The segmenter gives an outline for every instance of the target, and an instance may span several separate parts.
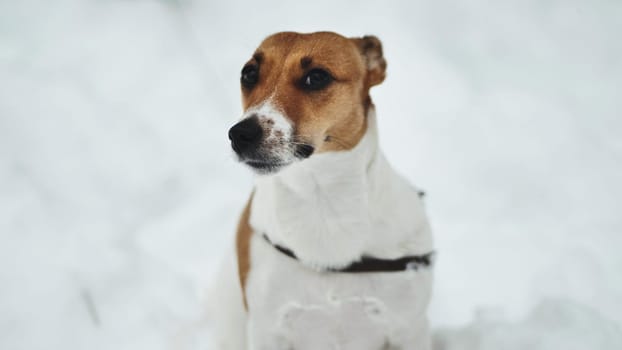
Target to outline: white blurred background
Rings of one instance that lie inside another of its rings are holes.
[[[383,41],[389,77],[371,93],[377,107],[382,147],[395,168],[425,190],[439,254],[431,315],[438,349],[464,350],[539,349],[622,349],[622,29],[622,2],[617,0],[415,1],[316,1],[84,0],[0,0],[0,348],[8,350],[59,349],[205,349],[204,292],[224,253],[232,249],[235,223],[252,185],[251,173],[233,160],[225,132],[241,114],[238,81],[241,67],[264,37],[279,30],[311,31],[329,30],[352,36],[375,34]]]

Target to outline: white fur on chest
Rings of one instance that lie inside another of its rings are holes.
[[[251,206],[250,224],[255,233],[251,242],[251,268],[246,280],[246,292],[249,308],[249,339],[252,349],[358,349],[428,349],[426,310],[431,290],[431,271],[427,269],[400,272],[355,274],[316,272],[324,268],[346,266],[364,256],[389,259],[429,253],[433,248],[429,225],[417,190],[394,172],[378,148],[374,113],[369,116],[368,131],[356,147],[348,151],[318,154],[288,167],[275,175],[258,178]],[[296,261],[280,253],[260,237],[267,234],[273,242],[291,249],[301,261]]]
[[[429,350],[428,324],[426,316],[426,309],[430,299],[432,279],[432,271],[427,268],[397,272],[360,274],[346,273],[324,273],[314,271],[302,265],[297,261],[278,252],[260,237],[255,235],[251,243],[253,266],[246,283],[246,292],[248,303],[248,331],[249,349],[258,350],[315,350],[319,349],[366,350],[398,349],[405,350]]]

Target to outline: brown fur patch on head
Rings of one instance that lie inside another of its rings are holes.
[[[350,39],[331,32],[320,32],[308,34],[302,34],[291,32],[283,32],[272,35],[263,41],[247,65],[254,65],[258,67],[259,77],[257,84],[251,88],[242,87],[244,109],[257,106],[269,101],[280,110],[293,123],[295,132],[293,141],[308,143],[314,146],[317,152],[351,149],[356,145],[365,133],[367,126],[366,112],[371,103],[369,96],[370,87],[381,83],[385,75],[386,64],[383,57],[380,41],[372,36]],[[305,90],[301,83],[307,74],[314,69],[320,69],[329,73],[333,79],[325,88],[313,91]]]

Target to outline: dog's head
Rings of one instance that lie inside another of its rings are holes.
[[[228,132],[232,147],[239,159],[259,173],[272,173],[294,162],[307,158],[316,153],[352,149],[365,134],[367,127],[366,113],[371,104],[369,89],[383,81],[385,77],[386,63],[383,57],[381,43],[376,37],[348,38],[329,32],[302,34],[291,32],[281,32],[266,38],[243,68],[241,74],[241,84],[244,113],[241,121],[233,126]]]

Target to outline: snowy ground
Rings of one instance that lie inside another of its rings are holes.
[[[434,300],[430,311],[438,350],[561,349],[622,349],[622,78],[622,2],[613,0],[441,1],[368,2],[210,1],[1,0],[0,5],[0,348],[8,350],[59,349],[202,349],[204,290],[224,251],[231,247],[234,224],[252,184],[251,174],[231,159],[225,131],[240,114],[238,79],[240,67],[263,37],[279,30],[332,30],[348,35],[376,34],[383,40],[389,67],[389,78],[372,93],[378,109],[382,146],[395,167],[428,192],[427,202],[439,250]]]

